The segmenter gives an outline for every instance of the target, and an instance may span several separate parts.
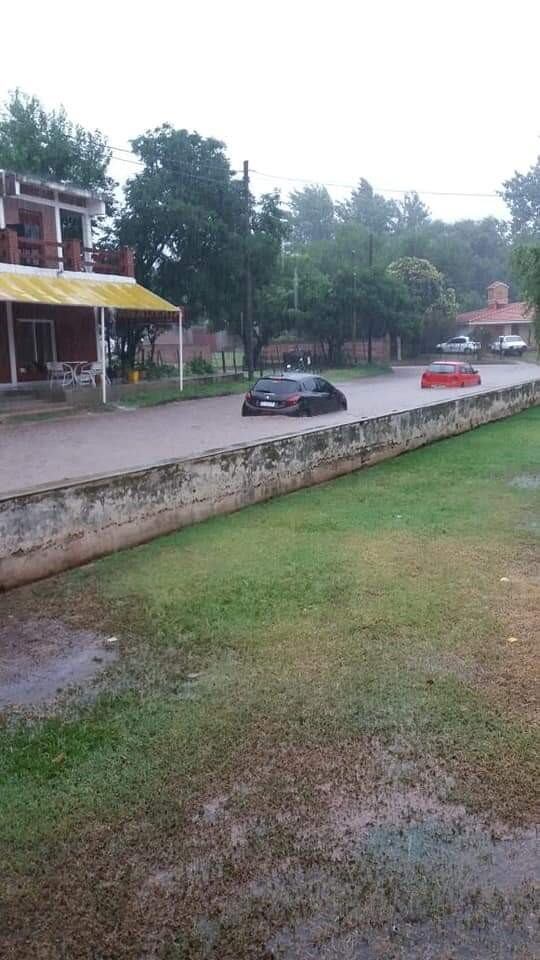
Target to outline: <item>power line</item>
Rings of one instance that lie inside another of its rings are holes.
[[[410,189],[384,188],[373,186],[373,189],[384,193],[397,194],[402,195],[415,192],[419,194],[434,196],[462,197],[481,198],[494,198],[499,197],[497,193],[466,192],[452,191],[439,191],[415,189]],[[251,174],[276,181],[284,181],[293,183],[316,184],[329,188],[350,189],[355,190],[359,183],[344,183],[326,182],[315,179],[275,175],[252,169]]]
[[[373,189],[381,193],[403,195],[413,193],[428,196],[472,198],[485,198],[494,199],[499,197],[499,193],[424,190],[418,189],[386,188],[373,186]],[[251,169],[249,174],[275,181],[308,184],[317,184],[329,188],[354,190],[358,187],[358,183],[346,183],[326,182],[313,178],[291,177],[292,176],[270,174],[262,171]],[[132,165],[144,167],[145,163],[133,156],[133,149],[124,147],[110,146],[111,154],[111,159]],[[222,181],[212,178],[189,173],[184,175],[200,181],[222,185]],[[173,169],[182,166],[182,161],[175,161],[171,165]],[[126,157],[115,156],[114,151],[130,155]],[[76,136],[68,135],[71,140],[76,141]],[[188,163],[183,165],[189,167]]]

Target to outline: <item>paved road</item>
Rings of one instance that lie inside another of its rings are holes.
[[[237,396],[180,402],[152,408],[82,415],[67,419],[0,426],[0,494],[43,484],[143,466],[165,459],[183,457],[222,447],[391,412],[531,379],[540,373],[537,367],[526,363],[518,363],[511,365],[481,365],[483,387],[466,389],[421,390],[419,383],[420,367],[395,368],[393,374],[340,384],[349,400],[349,412],[322,416],[309,421],[278,417],[240,418],[241,397]]]

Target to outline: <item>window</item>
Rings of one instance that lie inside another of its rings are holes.
[[[302,389],[301,385],[294,380],[284,379],[282,380],[265,378],[258,381],[253,388],[257,393],[265,393],[274,394],[278,396],[287,396],[299,391]]]
[[[332,388],[329,383],[321,378],[316,378],[315,383],[316,381],[316,388],[317,392],[324,393],[332,393]]]
[[[428,371],[433,373],[452,374],[454,373],[456,368],[453,364],[437,363],[436,362],[429,365]]]
[[[20,262],[24,265],[29,266],[40,266],[45,265],[43,262],[43,248],[39,245],[43,238],[43,218],[41,212],[19,207],[19,220],[21,227]],[[24,244],[24,239],[29,241],[27,246]]]
[[[33,368],[45,369],[46,363],[55,360],[54,338],[51,320],[16,320],[16,344],[17,364],[20,369]]]
[[[34,240],[42,240],[43,236],[43,225],[41,212],[31,210],[24,208],[19,208],[19,219],[23,229],[23,235],[25,239]]]
[[[81,214],[64,210],[60,210],[61,230],[62,239],[67,240],[74,239],[79,240],[82,244],[83,239],[82,218]]]

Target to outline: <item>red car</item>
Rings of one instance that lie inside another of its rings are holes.
[[[464,362],[448,362],[435,362],[431,363],[427,370],[422,374],[421,383],[421,388],[442,387],[460,387],[481,385],[481,378],[479,372],[468,363]]]

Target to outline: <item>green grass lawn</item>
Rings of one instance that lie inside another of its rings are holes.
[[[484,880],[502,855],[492,851],[493,836],[506,835],[506,852],[519,842],[512,827],[532,823],[537,784],[538,739],[533,720],[533,643],[539,602],[540,408],[323,485],[202,524],[0,598],[0,619],[52,618],[119,637],[120,659],[92,691],[76,691],[47,716],[5,714],[0,739],[0,803],[5,870],[3,955],[11,957],[188,958],[425,957],[426,944],[444,949],[479,936],[475,957],[533,957],[526,939],[531,905],[529,887],[500,889]],[[524,953],[509,953],[507,935]]]
[[[120,401],[122,405],[141,407],[153,406],[178,401],[245,393],[247,386],[247,380],[235,381],[191,384],[187,381],[182,392],[176,384],[171,384],[145,390],[143,386],[139,391],[124,396]]]
[[[245,393],[248,386],[247,379],[234,382],[191,384],[187,382],[181,392],[176,384],[145,390],[144,386],[137,392],[132,393],[122,398],[121,403],[125,405],[141,407],[152,406],[177,401]],[[323,372],[324,377],[334,382],[338,382],[378,375],[390,372],[390,366],[382,364],[364,364],[349,368],[330,369]]]

